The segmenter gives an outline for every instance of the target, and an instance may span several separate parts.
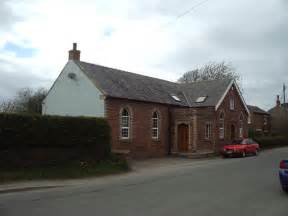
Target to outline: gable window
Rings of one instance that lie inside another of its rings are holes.
[[[154,139],[158,139],[159,137],[159,116],[157,112],[154,112],[152,118],[152,138]]]
[[[239,120],[240,125],[239,130],[239,138],[243,138],[243,123],[244,117],[243,119],[243,114],[241,113]]]
[[[224,112],[222,112],[220,113],[219,122],[219,137],[220,139],[224,139],[225,134],[225,130],[224,127],[225,129],[224,122]]]
[[[234,98],[230,98],[230,110],[235,110],[235,102]]]
[[[121,138],[124,139],[129,139],[130,133],[130,117],[129,113],[127,109],[123,109],[121,113]]]
[[[212,135],[212,125],[209,121],[207,124],[206,122],[205,129],[205,139],[211,139]]]

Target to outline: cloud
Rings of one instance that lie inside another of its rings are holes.
[[[21,18],[20,17],[15,15],[12,10],[9,4],[9,1],[7,0],[1,0],[0,3],[0,32],[3,32],[5,30],[10,29],[11,25],[16,22],[21,20]]]

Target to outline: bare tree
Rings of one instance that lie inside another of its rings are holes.
[[[239,82],[240,80],[240,76],[236,71],[234,67],[229,63],[227,63],[224,61],[219,63],[213,62],[211,62],[206,64],[200,68],[189,71],[183,74],[178,80],[179,83],[189,83],[198,81],[209,80],[216,80],[228,78],[230,79],[234,79]]]
[[[0,112],[8,113],[9,112],[13,112],[15,109],[15,104],[13,100],[7,100],[0,103]]]
[[[48,91],[43,88],[40,88],[35,91],[33,89],[29,88],[24,88],[19,90],[14,98],[15,99],[3,101],[0,105],[0,112],[4,112],[23,113],[41,113],[42,111],[42,102],[46,96]]]
[[[188,83],[195,82],[199,80],[200,80],[201,76],[200,78],[200,73],[199,69],[194,69],[196,70],[189,71],[183,74],[182,77],[181,76],[178,80],[178,82],[183,83]]]

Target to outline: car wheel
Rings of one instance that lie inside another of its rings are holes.
[[[246,157],[246,154],[244,150],[241,155],[242,157]]]
[[[259,152],[259,150],[257,148],[254,153],[255,156],[258,156]]]

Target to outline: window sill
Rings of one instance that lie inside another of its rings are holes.
[[[119,141],[122,142],[127,143],[131,142],[131,138],[119,138]]]
[[[161,142],[159,138],[152,138],[152,142],[157,143]]]

